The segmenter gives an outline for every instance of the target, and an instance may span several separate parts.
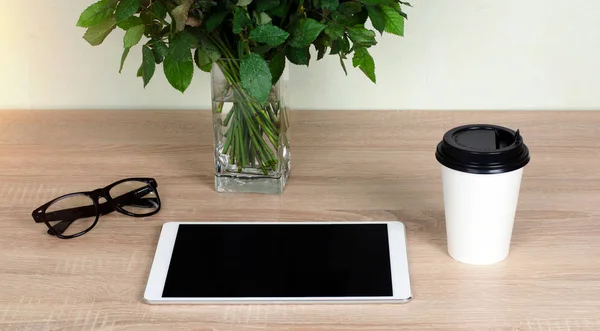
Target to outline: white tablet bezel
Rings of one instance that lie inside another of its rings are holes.
[[[390,222],[266,222],[170,222],[163,224],[144,294],[144,302],[151,304],[193,304],[272,303],[365,303],[369,302],[386,303],[405,303],[412,299],[406,243],[405,225],[400,222],[392,221]],[[270,298],[163,298],[162,294],[178,229],[180,224],[193,225],[212,225],[216,224],[231,225],[246,224],[250,225],[271,224],[298,224],[302,225],[319,224],[386,224],[388,228],[388,234],[390,253],[390,261],[392,276],[393,295],[382,297],[294,297],[284,298],[280,297]]]

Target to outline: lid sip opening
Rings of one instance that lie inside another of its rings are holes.
[[[520,131],[518,128],[515,135],[515,139],[513,143],[513,144],[517,142],[519,140],[520,136]]]
[[[458,171],[479,174],[497,174],[517,170],[528,164],[530,160],[529,150],[523,141],[520,130],[514,131],[508,128],[489,124],[472,124],[457,127],[445,133],[443,139],[438,145],[436,151],[436,158],[442,165]]]

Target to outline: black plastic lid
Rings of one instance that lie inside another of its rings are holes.
[[[458,171],[479,174],[495,174],[513,171],[521,168],[528,164],[530,160],[529,151],[518,131],[499,126],[486,124],[475,124],[457,127],[447,132],[437,147],[436,158],[442,165]]]

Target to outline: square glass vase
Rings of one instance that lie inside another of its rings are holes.
[[[284,83],[280,81],[273,85],[267,101],[263,104],[250,96],[248,90],[243,87],[240,78],[240,63],[236,60],[220,60],[212,66],[211,76],[212,111],[214,138],[214,170],[215,190],[220,193],[251,193],[282,194],[290,174],[290,146],[288,136],[289,123],[288,110],[284,101]]]

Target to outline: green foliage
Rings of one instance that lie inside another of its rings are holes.
[[[138,25],[133,27],[132,27],[126,31],[126,33],[124,37],[124,47],[126,48],[130,48],[138,44],[142,38],[145,30],[145,26],[143,25]]]
[[[121,73],[125,63],[126,59],[128,56],[131,49],[132,48],[125,48],[121,58],[120,66],[119,71],[119,73]]]
[[[367,11],[374,28],[382,34],[383,34],[384,31],[387,23],[387,19],[385,13],[381,7],[382,6],[366,6]]]
[[[163,62],[169,51],[168,47],[165,43],[165,42],[161,40],[158,40],[153,42],[150,46],[152,50],[156,64],[160,64]]]
[[[140,18],[138,17],[132,16],[119,22],[117,22],[117,26],[122,29],[126,31],[133,27],[140,25],[144,25],[144,21]]]
[[[121,0],[116,9],[116,17],[117,23],[127,19],[135,14],[138,10],[141,4],[141,0]]]
[[[100,24],[109,18],[115,9],[115,1],[109,0],[101,0],[91,5],[81,14],[76,26],[85,27],[89,28]]]
[[[332,11],[336,10],[339,6],[339,0],[321,0],[321,8],[324,9]]]
[[[376,83],[375,69],[375,65],[374,60],[366,48],[359,48],[355,50],[354,55],[352,62],[354,67],[359,67],[364,74],[370,79],[375,83]]]
[[[142,62],[137,75],[142,78],[144,87],[148,85],[156,70],[156,65],[162,64],[165,77],[172,86],[183,93],[191,83],[195,68],[209,72],[214,65],[223,66],[223,59],[237,59],[237,65],[226,68],[233,70],[228,78],[238,83],[248,95],[260,102],[266,101],[272,85],[279,80],[285,68],[286,60],[296,65],[309,65],[312,58],[311,49],[316,51],[316,61],[330,54],[339,57],[342,68],[346,72],[345,60],[351,58],[353,67],[358,68],[372,81],[376,83],[375,62],[368,49],[377,44],[376,31],[381,35],[387,33],[399,36],[404,36],[404,22],[407,16],[402,10],[402,6],[411,6],[407,2],[394,0],[157,0],[99,0],[83,10],[75,26],[86,28],[84,39],[92,46],[101,45],[116,27],[125,31],[119,73],[123,68],[127,57],[133,48],[142,47]],[[369,20],[374,30],[368,29]]]
[[[187,33],[180,33],[175,36],[172,41],[167,55],[164,60],[163,66],[167,79],[172,86],[183,93],[189,86],[192,80],[194,68],[191,50],[193,42],[193,37]]]
[[[264,24],[266,25],[261,25],[252,30],[249,35],[250,39],[251,39],[259,43],[264,43],[271,47],[275,47],[281,45],[289,37],[289,33],[282,29],[271,24]]]
[[[144,45],[142,48],[143,53],[141,71],[142,69],[142,76],[144,84],[144,87],[149,83],[154,74],[156,65],[155,60],[154,53],[148,46]]]
[[[258,54],[251,53],[245,56],[241,61],[240,71],[242,87],[248,91],[254,98],[262,104],[266,102],[271,90],[272,78],[271,72],[266,61]]]
[[[177,6],[171,11],[171,15],[174,22],[176,32],[180,32],[184,30],[187,22],[188,22],[189,14],[191,7],[195,0],[181,0],[180,2],[181,4]],[[124,1],[126,0],[121,0]]]
[[[293,38],[290,43],[291,47],[302,48],[307,47],[317,39],[317,38],[324,29],[325,25],[311,18],[301,19],[294,32]]]
[[[116,27],[116,18],[114,15],[110,15],[107,19],[102,22],[98,24],[88,28],[83,38],[89,43],[93,46],[97,46],[103,43],[106,38]]]
[[[291,46],[287,48],[286,55],[287,59],[292,63],[298,65],[304,65],[308,66],[311,58],[310,51],[309,47],[303,48],[299,48],[291,47]]]
[[[389,33],[395,34],[400,36],[404,36],[404,18],[401,14],[400,8],[396,9],[390,6],[382,7],[383,12],[385,13],[386,19],[385,31]]]
[[[286,58],[284,53],[280,52],[279,52],[272,58],[269,64],[269,68],[271,72],[272,78],[272,84],[275,85],[279,80],[285,69],[286,61],[285,63]]]
[[[259,12],[264,12],[278,7],[280,4],[280,0],[255,0],[256,2],[256,11]],[[281,1],[281,2],[285,2],[285,0]]]
[[[249,16],[248,11],[243,8],[239,7],[235,9],[235,11],[233,21],[233,33],[238,34],[242,32],[247,28],[251,27],[253,23]]]
[[[348,2],[344,2],[339,5],[338,9],[341,14],[351,15],[359,13],[363,10],[363,6],[361,3],[349,1]]]

